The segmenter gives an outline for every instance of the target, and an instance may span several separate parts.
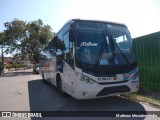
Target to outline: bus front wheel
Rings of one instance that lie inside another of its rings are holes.
[[[57,77],[57,87],[60,94],[64,97],[66,97],[67,94],[63,91],[62,81],[59,75]]]

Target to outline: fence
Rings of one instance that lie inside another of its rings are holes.
[[[139,67],[140,87],[149,89],[157,91],[160,91],[160,32],[157,32],[155,33],[144,36],[133,39],[136,51],[137,58]]]

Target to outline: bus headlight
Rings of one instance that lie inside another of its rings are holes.
[[[134,75],[133,73],[133,77],[132,75],[131,79],[134,80],[138,77],[138,70],[137,73],[136,71]]]
[[[95,83],[93,80],[87,77],[83,76],[82,77],[81,75],[80,80],[86,83],[93,84]]]

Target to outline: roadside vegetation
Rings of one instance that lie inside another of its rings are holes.
[[[52,28],[48,25],[44,25],[44,24],[41,19],[39,19],[35,21],[28,22],[17,19],[12,20],[14,21],[4,23],[5,30],[2,32],[0,32],[0,45],[4,48],[6,48],[2,51],[7,54],[14,54],[16,53],[19,58],[19,59],[23,60],[27,59],[34,60],[37,64],[39,61],[39,54],[42,49],[48,42],[50,40],[53,38],[54,34],[52,31]]]
[[[156,95],[159,95],[160,95],[160,94],[158,94],[158,93],[153,96],[152,94],[144,94],[140,92],[136,92],[138,93],[132,93],[124,95],[121,96],[124,97],[128,99],[133,101],[146,103],[149,104],[154,107],[159,108],[160,108],[160,99],[158,99]]]

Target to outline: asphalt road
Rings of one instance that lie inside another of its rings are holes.
[[[76,115],[77,113],[81,115],[83,115],[84,110],[85,111],[89,111],[90,115],[91,114],[91,112],[94,117],[61,117],[58,116],[53,118],[49,117],[39,118],[4,118],[0,117],[0,120],[16,120],[20,119],[29,120],[51,120],[49,119],[58,120],[62,120],[60,119],[69,120],[79,120],[83,119],[90,120],[105,120],[109,117],[98,116],[99,115],[98,113],[104,113],[105,110],[106,114],[116,113],[114,112],[120,113],[118,112],[126,113],[127,115],[127,111],[141,111],[145,113],[153,115],[153,114],[157,115],[157,113],[160,115],[160,112],[149,112],[150,111],[160,111],[160,109],[154,108],[150,106],[147,104],[134,102],[126,99],[119,96],[108,97],[104,98],[87,100],[78,100],[73,98],[69,96],[64,98],[65,97],[62,97],[54,86],[48,83],[44,83],[40,75],[36,75],[32,74],[32,70],[31,69],[29,70],[22,70],[9,72],[4,74],[0,76],[0,112],[7,111],[59,111],[59,113],[63,113],[67,111],[68,113]],[[159,118],[152,117],[146,116],[148,117],[143,117],[133,118],[131,119],[148,120],[152,119],[155,120]],[[118,119],[121,117],[117,118],[113,118],[112,116],[112,119]],[[70,112],[72,111],[79,111],[77,112]],[[122,116],[124,115],[122,114],[118,114]],[[122,119],[126,119],[127,117],[125,118],[120,118]]]

